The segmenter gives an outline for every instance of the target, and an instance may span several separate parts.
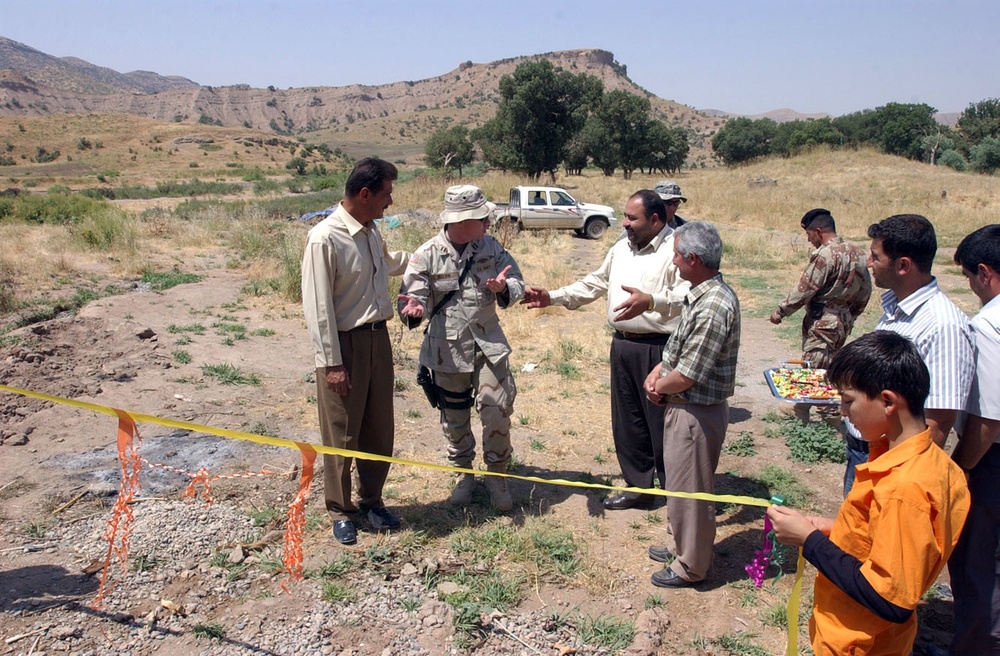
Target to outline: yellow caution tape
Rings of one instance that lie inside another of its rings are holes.
[[[760,507],[767,508],[771,501],[762,498],[737,495],[723,495],[662,490],[657,488],[622,487],[561,479],[547,479],[539,477],[469,469],[387,456],[322,445],[311,445],[317,453],[384,462],[427,469],[457,473],[496,476],[536,483],[600,490],[630,492]],[[125,412],[137,422],[154,424],[166,427],[291,449],[300,450],[297,442],[286,439],[209,426],[114,408],[107,406],[59,397],[30,390],[0,385],[0,391],[8,392],[103,414],[117,418],[120,412]]]

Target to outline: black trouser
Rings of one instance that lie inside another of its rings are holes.
[[[971,499],[971,508],[959,540],[948,564],[954,598],[955,630],[949,654],[960,655],[1000,654],[1000,445],[994,443],[969,474],[968,482]]]
[[[654,473],[659,482],[659,487],[666,489],[663,455],[663,426],[664,408],[656,405],[647,400],[643,384],[648,375],[662,360],[662,351],[669,337],[666,333],[627,337],[616,331],[612,342],[610,353],[612,431],[617,456],[623,477],[628,486],[650,488],[654,486]]]

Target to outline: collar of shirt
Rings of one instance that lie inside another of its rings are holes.
[[[709,279],[694,287],[692,287],[685,297],[685,304],[690,305],[696,302],[697,299],[713,288],[723,283],[722,273],[717,273],[716,275]]]
[[[481,238],[467,243],[463,251],[460,254],[454,243],[448,239],[446,231],[442,228],[437,237],[437,244],[442,249],[457,262],[463,262],[477,253],[481,246],[483,239]]]
[[[899,319],[904,316],[911,317],[919,308],[939,291],[936,278],[932,277],[931,281],[901,301],[891,289],[881,295],[883,309],[886,315],[894,319]]]
[[[859,470],[863,465],[871,475],[877,475],[884,474],[930,448],[931,444],[930,430],[928,429],[918,434],[913,436],[899,444],[895,448],[889,449],[887,440],[882,440],[870,443],[871,451],[871,458],[868,462],[858,466]]]
[[[629,248],[636,254],[647,252],[657,251],[666,239],[673,233],[673,229],[668,226],[670,225],[664,225],[660,232],[655,235],[646,246],[641,249],[637,249],[631,241],[629,241]]]
[[[356,220],[345,208],[341,202],[334,214],[336,216],[342,221],[348,232],[352,237],[367,227]]]

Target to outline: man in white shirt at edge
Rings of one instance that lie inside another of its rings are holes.
[[[950,655],[1000,654],[1000,550],[1000,400],[1000,307],[1000,223],[981,227],[964,238],[956,250],[954,261],[960,265],[972,291],[982,302],[981,311],[971,320],[977,353],[975,375],[966,408],[967,418],[951,458],[967,472],[972,507],[959,541],[949,561],[949,570],[954,597],[955,628]]]

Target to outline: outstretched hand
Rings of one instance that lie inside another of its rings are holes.
[[[522,304],[526,304],[530,308],[534,309],[548,307],[551,303],[551,298],[547,289],[527,286],[524,291],[524,296],[520,302]]]
[[[424,313],[424,308],[422,304],[412,296],[402,294],[398,294],[398,300],[406,301],[406,305],[400,309],[400,315],[416,318],[421,318]]]
[[[629,286],[622,285],[622,289],[631,295],[624,302],[613,308],[613,311],[619,313],[614,317],[614,321],[625,321],[639,316],[648,310],[652,299],[651,295]]]
[[[490,278],[486,281],[486,285],[489,290],[495,293],[499,293],[503,292],[507,285],[506,281],[508,273],[512,267],[512,265],[508,265],[494,278]]]

